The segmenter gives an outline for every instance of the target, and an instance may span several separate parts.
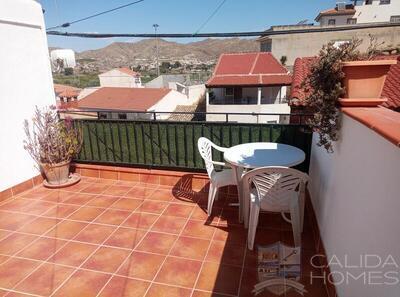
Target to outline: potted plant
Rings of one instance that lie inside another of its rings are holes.
[[[376,55],[381,52],[377,49],[380,44],[377,43],[375,38],[371,37],[370,41],[370,45],[365,53],[361,53],[358,49],[362,41],[356,38],[350,42],[336,46],[332,43],[324,45],[311,67],[310,72],[302,86],[307,96],[306,104],[308,109],[313,113],[313,117],[309,121],[310,126],[319,134],[319,140],[317,144],[324,147],[329,152],[333,151],[333,142],[338,140],[339,136],[340,122],[339,124],[340,106],[376,106],[385,100],[380,97],[385,78],[391,64],[397,61],[375,60]]]
[[[36,107],[31,126],[27,120],[24,121],[24,126],[26,137],[24,141],[24,147],[36,162],[40,170],[45,175],[48,186],[62,186],[70,183],[70,165],[72,158],[78,154],[81,148],[82,142],[82,132],[74,127],[70,117],[60,121],[55,107],[40,109]]]
[[[342,106],[366,106],[364,107],[373,106],[377,106],[388,100],[385,98],[380,98],[386,77],[391,65],[396,64],[396,60],[389,60],[373,60],[351,61],[343,62],[342,64],[344,75],[343,84],[345,88],[345,94],[339,101]]]

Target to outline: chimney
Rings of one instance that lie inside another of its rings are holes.
[[[336,8],[338,11],[342,11],[346,9],[346,1],[342,1],[344,0],[340,1],[337,1],[336,4]]]

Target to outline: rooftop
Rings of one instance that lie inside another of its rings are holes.
[[[222,54],[219,59],[214,71],[213,76],[207,81],[206,85],[210,87],[221,86],[233,86],[237,85],[244,86],[256,86],[279,85],[290,85],[291,79],[287,69],[279,63],[271,53],[263,52],[258,52],[256,53],[238,53]]]
[[[353,5],[352,4],[348,4],[345,8],[341,9],[338,9],[338,7],[333,8],[321,11],[315,19],[315,21],[319,21],[321,17],[326,16],[330,16],[349,15],[354,15],[356,12]]]
[[[81,89],[73,87],[66,85],[58,84],[54,84],[54,90],[57,96],[60,97],[67,98],[78,97],[81,90]]]
[[[163,88],[132,88],[110,87],[102,87],[80,100],[79,99],[78,106],[79,108],[94,109],[128,110],[146,111],[153,106],[168,94],[172,90]]]

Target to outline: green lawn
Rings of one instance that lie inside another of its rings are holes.
[[[67,85],[79,88],[94,87],[99,86],[100,84],[98,76],[98,73],[91,73],[89,74],[66,75],[62,74],[53,74],[53,79],[54,83]]]

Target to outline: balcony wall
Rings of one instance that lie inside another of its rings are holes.
[[[341,278],[348,273],[359,275],[364,272],[378,271],[377,278],[372,278],[371,282],[390,282],[394,280],[382,278],[380,272],[399,271],[391,264],[382,269],[381,265],[375,268],[344,268],[346,256],[348,265],[360,266],[360,256],[371,255],[379,255],[384,262],[390,254],[399,266],[400,262],[400,237],[399,233],[400,217],[400,192],[399,188],[400,174],[400,148],[382,136],[363,124],[347,115],[343,115],[341,138],[335,145],[333,154],[329,154],[322,148],[316,146],[318,135],[314,135],[311,155],[310,170],[311,183],[310,187],[311,197],[315,211],[323,243],[329,260],[336,256],[342,265],[335,264],[329,266],[334,275],[338,296],[343,297],[374,297],[379,296],[392,297],[399,296],[399,285],[372,285],[364,284],[364,279],[350,280],[348,284]],[[397,126],[390,124],[385,126],[387,131],[395,131],[400,121],[397,121]],[[391,113],[396,116],[395,112],[376,108],[380,112]],[[370,262],[376,263],[376,257],[370,257]],[[377,115],[378,120],[382,121],[384,115]]]
[[[23,120],[31,118],[33,114],[35,105],[41,106],[55,104],[55,100],[48,51],[42,8],[36,1],[26,0],[2,0],[0,4],[0,40],[2,40],[0,48],[0,85],[1,89],[0,112],[0,145],[1,149],[0,160],[0,192],[29,179],[38,174],[30,157],[23,149],[24,134],[23,129]]]
[[[284,124],[289,122],[290,107],[286,104],[264,104],[258,105],[255,104],[251,105],[207,105],[207,112],[211,112],[232,113],[229,116],[229,121],[243,123],[264,123],[273,122],[280,123]],[[226,121],[226,116],[223,114],[207,114],[207,121]],[[262,115],[258,116],[246,115],[231,115],[234,113],[266,113],[287,114],[287,116],[273,115]]]

